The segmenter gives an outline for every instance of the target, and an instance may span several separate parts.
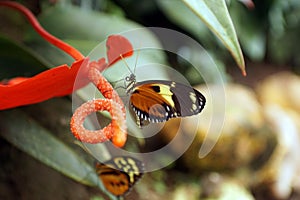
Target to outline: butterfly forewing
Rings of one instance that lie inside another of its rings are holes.
[[[173,110],[172,101],[172,94],[169,90],[169,86],[167,85],[149,84],[142,84],[144,85],[136,86],[134,89],[131,95],[130,100],[132,106],[135,111],[138,115],[140,117],[143,119],[151,121],[152,120],[159,120],[157,121],[152,121],[155,122],[159,122],[167,120],[169,117],[168,113],[169,114],[171,115],[176,110]],[[166,93],[163,93],[162,90],[167,91]]]
[[[142,127],[145,123],[146,125],[145,121],[156,122],[161,122],[169,120],[170,118],[181,117],[189,116],[197,114],[201,112],[205,104],[205,98],[200,92],[189,86],[171,81],[167,81],[163,80],[158,81],[154,81],[146,81],[137,83],[131,93],[130,102],[133,109],[136,115],[138,125]]]
[[[182,117],[195,115],[201,112],[205,105],[206,101],[205,97],[198,91],[195,89],[191,87],[178,83],[176,83],[176,86],[171,88],[172,89],[171,91],[175,94],[173,99],[175,103],[176,110],[180,112],[177,113]]]
[[[119,156],[112,159],[104,163],[96,163],[96,171],[103,184],[107,190],[111,193],[116,196],[123,196],[127,194],[130,190],[133,185],[140,179],[143,174],[144,169],[142,162],[134,158],[127,156]]]

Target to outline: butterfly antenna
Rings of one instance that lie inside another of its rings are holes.
[[[125,64],[125,65],[131,74],[133,74],[133,72],[130,68],[128,64],[122,55],[121,53],[120,56],[122,60]]]
[[[137,53],[137,54],[134,67],[134,71],[133,72],[135,73],[137,65],[138,58],[139,56],[140,50],[138,48]]]

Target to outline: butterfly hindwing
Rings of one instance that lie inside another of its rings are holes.
[[[104,163],[96,163],[96,171],[103,184],[107,190],[111,193],[116,196],[123,196],[127,194],[135,183],[140,179],[143,174],[144,169],[143,167],[143,163],[137,159],[127,156],[119,156],[114,158]]]
[[[130,187],[130,185],[128,175],[125,174],[120,171],[114,170],[110,167],[104,164],[99,164],[101,163],[97,164],[97,172],[101,180],[107,191],[108,191],[114,195],[116,196],[120,196],[125,194],[129,191]]]
[[[205,104],[205,98],[200,92],[189,86],[171,81],[160,80],[158,81],[145,81],[136,83],[136,84],[131,93],[130,101],[132,108],[136,115],[138,125],[142,127],[145,123],[145,121],[154,122],[154,123],[159,122],[167,121],[171,118],[189,116],[197,114],[201,112]]]

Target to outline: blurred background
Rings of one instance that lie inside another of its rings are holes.
[[[243,75],[229,52],[222,43],[192,11],[181,0],[90,0],[86,1],[74,0],[30,0],[20,2],[32,11],[45,29],[57,37],[72,45],[86,55],[101,41],[105,39],[108,35],[139,27],[163,27],[179,31],[193,38],[203,46],[214,60],[225,83],[225,120],[221,135],[213,149],[206,157],[199,159],[198,152],[209,126],[208,116],[219,113],[210,113],[212,105],[208,105],[199,116],[201,122],[197,130],[197,134],[192,144],[180,158],[166,168],[145,175],[133,188],[130,194],[124,199],[175,199],[300,199],[300,159],[298,155],[300,144],[300,80],[298,75],[300,71],[300,2],[296,0],[258,0],[250,1],[228,0],[226,3],[237,34],[246,63],[247,77]],[[81,163],[88,163],[83,167],[86,173],[93,173],[93,159],[75,141],[69,130],[69,121],[72,114],[72,104],[70,96],[53,99],[37,104],[0,112],[0,160],[0,199],[54,199],[87,199],[96,200],[111,199],[91,183],[84,181],[86,174],[74,173],[75,178],[70,178],[68,172],[55,168],[46,155],[39,155],[39,148],[46,148],[35,139],[35,133],[45,132],[62,144],[62,151],[69,149]],[[4,81],[17,76],[29,77],[50,68],[64,64],[70,64],[74,61],[65,54],[47,43],[36,34],[23,16],[8,8],[0,7],[0,79]],[[167,144],[178,131],[179,120],[170,120],[155,138],[144,140],[142,146],[131,137],[126,147],[130,149],[140,148],[141,151],[151,151]],[[161,59],[183,74],[195,88],[199,89],[206,96],[210,95],[202,78],[195,77],[191,65],[172,54],[162,52],[151,59]],[[206,60],[196,60],[213,87],[216,81],[210,71],[210,66],[205,66]],[[36,144],[17,138],[18,128],[12,133],[10,127],[18,127],[19,124],[23,132]],[[61,155],[56,155],[55,159],[66,161],[60,165],[72,168],[73,163]],[[191,59],[200,53],[188,46]],[[187,128],[179,130],[181,135],[193,134]],[[152,39],[161,43],[157,37],[140,36],[142,40]],[[185,120],[183,127],[188,127],[194,120]],[[49,148],[58,149],[55,142]],[[22,124],[29,124],[28,129]]]

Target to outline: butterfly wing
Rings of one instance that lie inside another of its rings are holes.
[[[140,179],[143,174],[144,168],[142,162],[137,159],[127,156],[118,156],[120,157],[115,157],[108,161],[104,163],[96,163],[96,171],[103,184],[107,190],[111,193],[116,196],[123,196],[127,194],[135,183]]]
[[[114,195],[117,196],[121,196],[127,193],[129,190],[130,185],[128,175],[124,173],[121,171],[119,171],[114,168],[104,164],[99,163],[98,162],[96,166],[98,175],[106,189],[108,191]]]
[[[182,117],[194,115],[200,113],[204,107],[206,101],[204,96],[200,92],[189,86],[171,81],[159,80],[161,81],[146,81],[137,83],[131,94],[130,99],[131,106],[136,115],[137,123],[140,127],[141,126],[145,125],[145,121],[149,121],[154,123],[166,121],[172,118],[178,117]]]

